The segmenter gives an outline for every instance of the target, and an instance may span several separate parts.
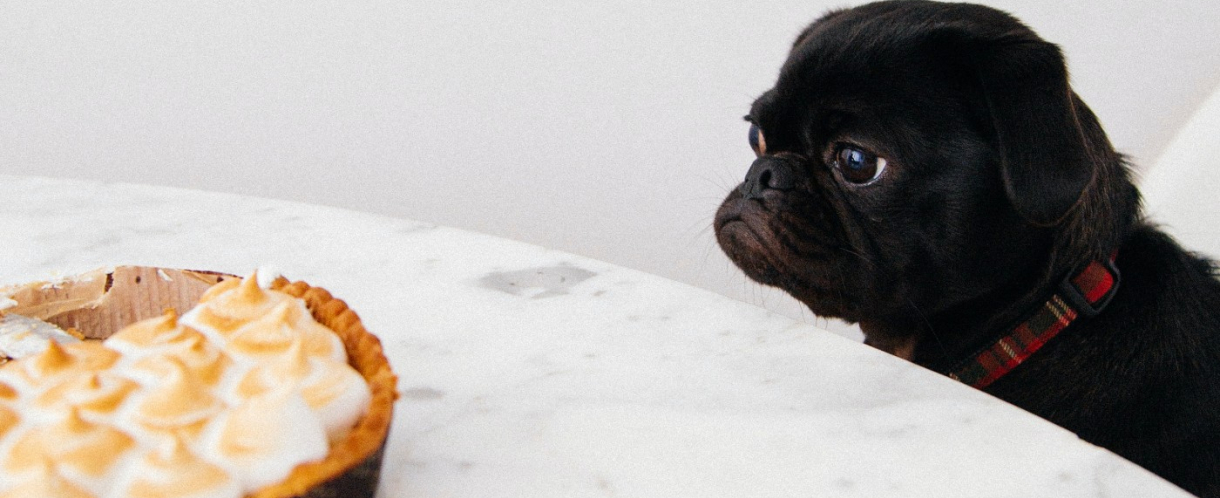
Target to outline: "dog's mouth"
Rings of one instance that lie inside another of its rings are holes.
[[[765,218],[770,217],[758,202],[744,199],[737,195],[735,199],[731,197],[723,203],[716,214],[714,222],[714,229],[719,238],[722,234],[734,236],[741,236],[743,231],[747,234],[754,235],[751,229],[751,225],[758,226],[765,225]]]
[[[853,305],[850,263],[842,256],[847,253],[839,249],[841,238],[833,237],[837,227],[809,225],[808,216],[790,212],[788,208],[772,207],[773,204],[790,204],[775,196],[762,200],[745,198],[735,190],[723,202],[716,214],[714,226],[718,242],[725,253],[749,278],[761,284],[781,288],[810,307],[817,314],[851,319]]]
[[[773,216],[756,200],[745,199],[734,193],[722,204],[715,217],[714,227],[718,242],[729,258],[751,278],[766,285],[777,285],[778,270],[781,248],[771,227]]]

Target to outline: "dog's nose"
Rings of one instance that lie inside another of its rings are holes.
[[[761,199],[764,191],[769,189],[783,191],[790,190],[795,187],[795,176],[790,162],[773,156],[762,156],[755,160],[748,171],[745,180],[739,188],[740,192],[745,199]]]

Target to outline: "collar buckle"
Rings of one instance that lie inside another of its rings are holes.
[[[1121,275],[1114,262],[1114,257],[1091,262],[1080,272],[1069,273],[1059,284],[1060,296],[1080,315],[1086,317],[1094,317],[1101,313],[1112,300],[1117,292],[1121,279]]]

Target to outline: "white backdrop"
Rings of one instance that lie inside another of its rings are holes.
[[[649,271],[807,319],[812,318],[786,297],[748,283],[717,250],[710,229],[713,210],[752,160],[741,118],[753,98],[771,84],[791,40],[808,21],[842,2],[780,0],[763,2],[471,0],[379,2],[356,1],[220,0],[207,2],[121,1],[39,2],[0,0],[0,172],[170,185],[296,200],[428,221],[505,236]],[[1014,13],[1067,52],[1077,90],[1098,113],[1116,145],[1140,163],[1151,164],[1220,79],[1220,1],[987,1]]]

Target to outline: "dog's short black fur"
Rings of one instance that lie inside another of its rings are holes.
[[[748,116],[758,157],[740,188],[730,193],[717,214],[715,228],[720,246],[751,279],[786,290],[818,314],[858,322],[870,344],[941,372],[1005,334],[1053,293],[1058,282],[1076,269],[1114,254],[1123,279],[1111,304],[1097,317],[1077,320],[1024,363],[985,389],[990,393],[1060,425],[1143,466],[1198,495],[1220,497],[1220,289],[1212,262],[1185,251],[1141,216],[1139,195],[1122,156],[1115,152],[1094,115],[1071,89],[1061,52],[1011,16],[983,6],[911,0],[874,3],[825,15],[799,35],[774,87],[755,101]]]

